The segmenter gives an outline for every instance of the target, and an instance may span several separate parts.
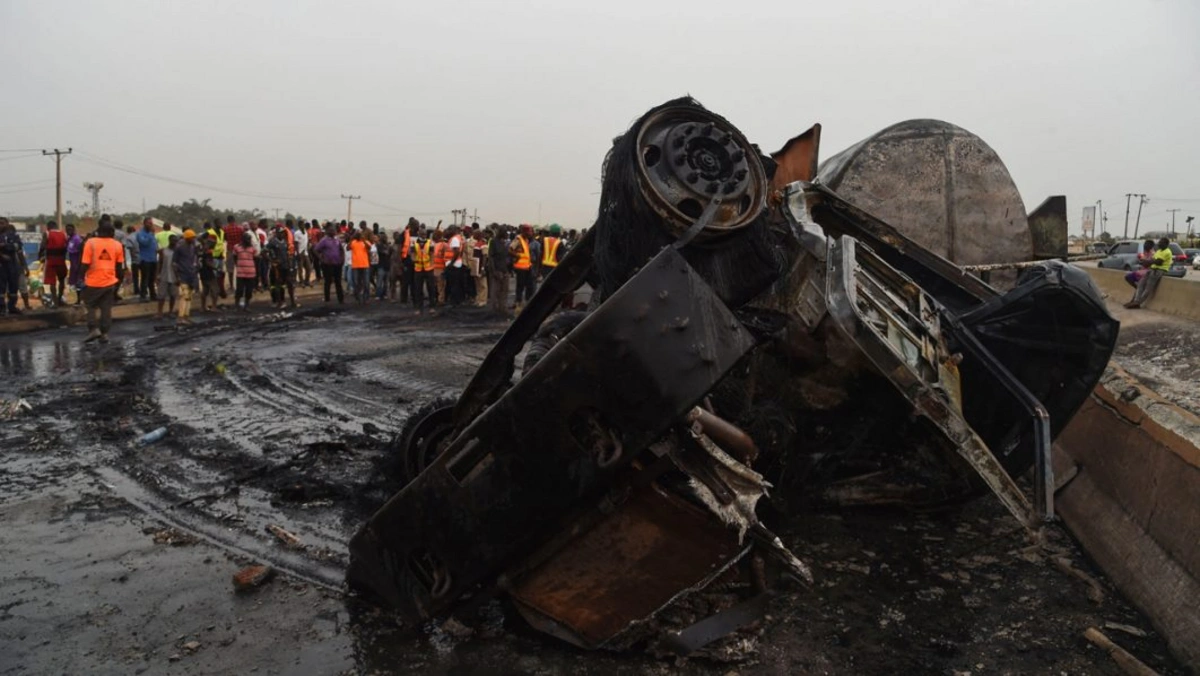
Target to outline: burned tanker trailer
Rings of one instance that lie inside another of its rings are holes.
[[[1113,349],[1118,328],[1086,275],[1053,261],[1026,270],[1004,294],[843,197],[817,177],[818,126],[766,157],[729,122],[685,97],[651,109],[617,139],[605,160],[599,217],[504,333],[458,399],[411,421],[393,447],[406,483],[353,537],[348,582],[365,596],[394,609],[412,626],[453,614],[464,620],[485,600],[504,595],[532,627],[584,648],[624,649],[638,644],[686,655],[762,616],[773,577],[811,581],[810,569],[770,531],[759,515],[852,504],[948,505],[992,492],[1031,532],[1053,514],[1049,445],[1095,385]],[[742,596],[704,605],[708,616],[674,612],[711,586],[741,579]],[[595,290],[589,312],[557,312],[561,297],[588,282]],[[1013,480],[1033,471],[1032,499]]]

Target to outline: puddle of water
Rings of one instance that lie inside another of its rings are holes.
[[[10,341],[6,340],[4,345],[0,347],[0,375],[39,378],[68,373],[75,369],[86,367],[88,360],[82,356],[83,345],[77,340],[59,340],[40,342],[25,340]]]

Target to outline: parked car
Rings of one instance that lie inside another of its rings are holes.
[[[1138,240],[1122,240],[1113,244],[1107,252],[1108,257],[1100,260],[1097,266],[1102,268],[1119,269],[1128,271],[1140,268],[1137,257],[1143,242]],[[1170,243],[1173,259],[1171,267],[1166,276],[1174,277],[1185,277],[1189,258],[1178,244]]]
[[[1183,250],[1186,257],[1185,263],[1190,261],[1193,269],[1200,269],[1200,248],[1186,248]]]

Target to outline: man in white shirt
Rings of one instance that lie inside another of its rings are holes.
[[[298,281],[304,287],[311,287],[312,262],[309,253],[308,234],[304,227],[304,221],[302,220],[294,226],[293,234],[296,262],[296,271],[299,277]]]
[[[464,254],[463,239],[458,225],[447,228],[447,234],[449,238],[448,245],[450,258],[447,262],[445,271],[447,300],[451,306],[458,306],[463,302],[465,294],[464,281],[463,276],[468,272],[464,265]]]

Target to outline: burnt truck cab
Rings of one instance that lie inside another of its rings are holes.
[[[395,445],[411,479],[353,537],[348,582],[365,596],[395,609],[414,628],[502,593],[533,627],[584,648],[620,648],[647,641],[684,655],[762,615],[763,595],[750,596],[689,627],[669,627],[653,620],[663,610],[729,575],[756,575],[762,561],[803,583],[812,573],[761,521],[757,505],[766,497],[786,510],[798,493],[834,504],[944,505],[991,492],[1032,532],[1054,513],[1049,444],[1095,386],[1114,347],[1118,327],[1086,274],[1050,260],[1027,271],[1003,294],[812,179],[812,171],[779,185],[776,161],[760,154],[733,125],[687,98],[652,109],[616,141],[606,160],[600,218],[551,274],[499,341],[454,405],[411,424]],[[589,313],[553,315],[560,298],[587,282],[597,290]],[[858,425],[857,445],[827,445],[810,430],[819,425]],[[1032,468],[1036,471],[1032,500],[1014,481]],[[528,344],[530,355],[518,373],[515,360]]]

